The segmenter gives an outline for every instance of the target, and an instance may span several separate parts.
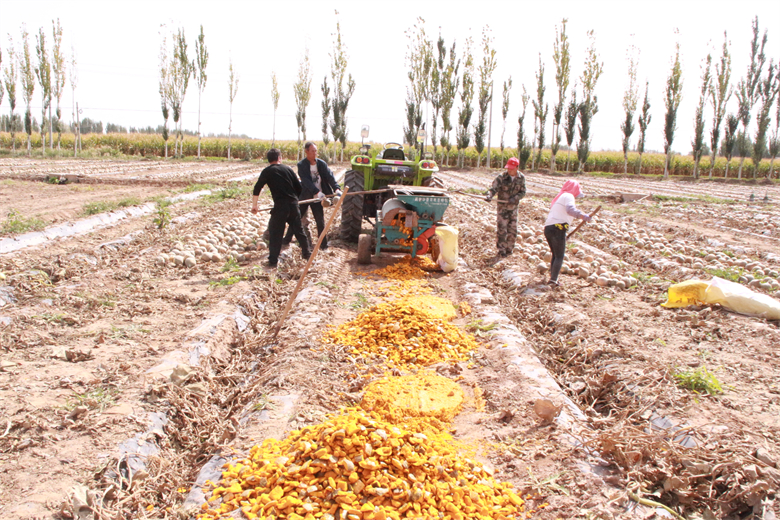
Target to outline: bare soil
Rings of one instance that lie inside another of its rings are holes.
[[[345,322],[369,306],[395,296],[385,280],[360,274],[397,261],[378,257],[371,266],[357,266],[354,246],[340,243],[334,230],[330,248],[319,253],[301,297],[277,339],[268,335],[304,268],[297,246],[290,246],[278,272],[262,269],[263,253],[257,252],[232,271],[217,263],[201,263],[190,269],[157,265],[156,258],[188,234],[200,235],[249,211],[248,180],[239,199],[182,202],[171,207],[174,224],[160,231],[147,217],[126,220],[113,227],[0,256],[0,287],[14,297],[0,312],[0,518],[73,518],[81,485],[90,490],[95,518],[171,518],[180,511],[202,468],[214,455],[238,456],[256,443],[321,419],[343,406],[359,402],[365,384],[384,370],[319,340],[324,327]],[[450,274],[436,273],[427,282],[436,295],[461,303],[471,282],[492,295],[455,323],[473,333],[482,344],[472,363],[431,367],[442,375],[458,380],[470,399],[453,424],[454,438],[479,446],[479,458],[529,496],[535,518],[650,518],[659,513],[629,498],[628,487],[691,518],[755,518],[780,512],[775,501],[780,479],[780,391],[776,351],[780,338],[778,323],[730,313],[717,306],[671,310],[660,307],[669,284],[707,273],[656,266],[645,255],[587,226],[573,242],[606,252],[628,272],[643,273],[634,289],[600,287],[566,274],[561,289],[549,290],[533,262],[523,258],[522,240],[508,259],[495,258],[495,208],[486,203],[455,194],[444,220],[460,229],[460,253],[466,265]],[[0,160],[0,205],[53,222],[76,219],[86,202],[167,195],[180,186],[158,184],[167,179],[223,184],[229,178],[259,172],[263,165],[96,161],[20,161]],[[778,252],[777,229],[754,225],[756,213],[778,223],[778,206],[750,204],[750,187],[701,183],[691,193],[711,188],[715,196],[745,201],[729,205],[705,200],[627,203],[585,200],[584,209],[603,204],[601,223],[629,221],[703,248],[713,238],[762,262]],[[576,404],[575,422],[544,422],[532,411],[539,396],[527,374],[507,359],[500,340],[483,321],[490,312],[500,314],[520,330],[562,392],[555,404]],[[520,223],[541,230],[551,192],[561,178],[528,174],[530,195],[520,204]],[[724,388],[713,396],[681,387],[673,374],[706,367]],[[441,173],[447,187],[479,190],[488,186],[496,172],[450,171]],[[119,446],[132,438],[155,449],[142,472],[133,469]],[[183,384],[173,383],[164,367],[187,362],[198,345],[210,351],[187,373]],[[23,178],[86,172],[90,182],[55,185]],[[599,178],[592,185],[607,197],[628,188]],[[687,183],[649,183],[648,192],[682,189]],[[149,413],[165,414],[168,424],[154,431]],[[506,270],[523,273],[520,287],[506,280]],[[232,318],[238,310],[249,319],[243,331]],[[747,215],[717,225],[722,212]]]

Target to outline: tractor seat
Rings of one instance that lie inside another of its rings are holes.
[[[386,160],[400,160],[404,162],[405,158],[403,150],[395,148],[388,148],[383,151],[382,158]]]

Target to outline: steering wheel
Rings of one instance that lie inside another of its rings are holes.
[[[395,142],[389,142],[385,144],[384,149],[398,149],[403,150],[403,145]]]

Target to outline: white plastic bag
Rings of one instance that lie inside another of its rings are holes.
[[[780,320],[780,302],[767,295],[755,292],[740,284],[716,277],[713,278],[704,295],[704,303],[719,304],[732,311],[742,314],[761,317],[774,320]]]
[[[436,226],[435,233],[438,236],[440,245],[440,254],[436,260],[441,269],[446,273],[453,271],[457,267],[458,261],[458,229],[447,225]]]

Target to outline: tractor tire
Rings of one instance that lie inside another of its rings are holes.
[[[352,192],[364,191],[364,178],[363,173],[354,170],[350,170],[345,173],[344,185],[350,189],[342,203],[342,212],[341,219],[340,236],[342,240],[353,243],[357,241],[362,227],[364,198],[363,195],[351,195]]]
[[[422,186],[427,187],[443,188],[445,187],[444,183],[441,178],[433,174],[429,177],[423,179]]]
[[[372,236],[370,235],[363,234],[359,236],[358,243],[357,262],[361,265],[367,265],[371,263],[372,249]]]

